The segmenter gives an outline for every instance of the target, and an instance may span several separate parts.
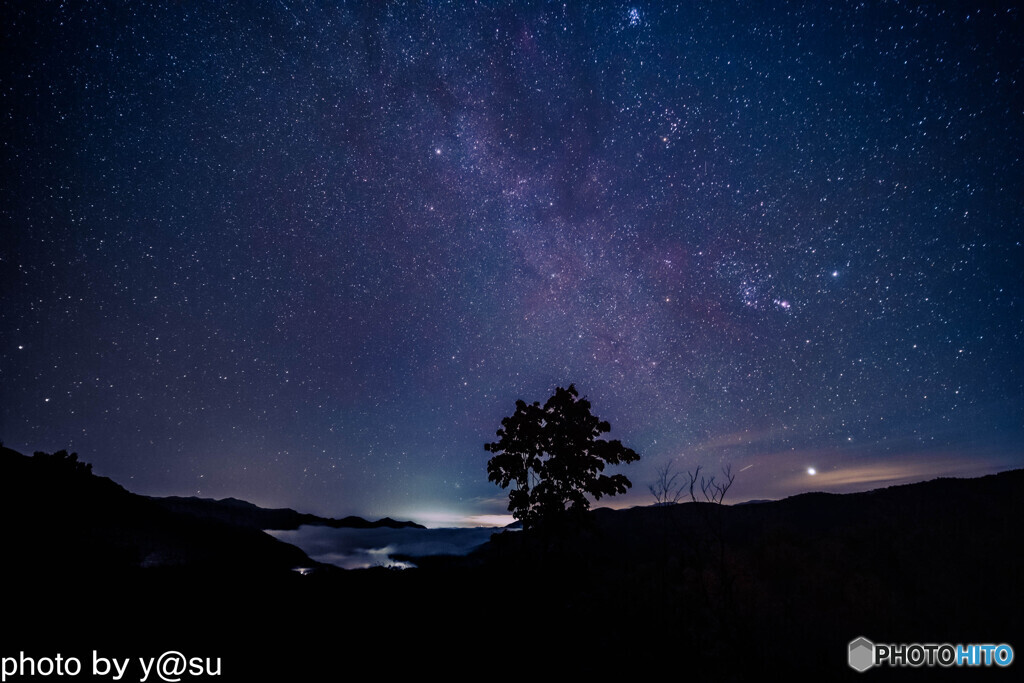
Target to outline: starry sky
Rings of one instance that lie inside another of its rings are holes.
[[[635,485],[616,505],[648,504],[657,466],[734,468],[732,499],[775,498],[810,490],[860,490],[943,475],[972,476],[1024,466],[1024,365],[1022,8],[1001,2],[728,2],[646,3],[243,1],[3,2],[0,222],[0,440],[19,451],[74,449],[100,473],[139,493],[237,497],[329,515],[393,516],[442,525],[505,513],[507,493],[487,481],[484,447],[518,399],[541,401],[571,381],[642,461],[621,469]]]

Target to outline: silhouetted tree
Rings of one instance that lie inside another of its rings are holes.
[[[626,492],[632,483],[622,474],[602,475],[605,466],[636,461],[640,456],[617,440],[607,441],[597,438],[611,429],[610,424],[590,414],[590,401],[580,398],[573,384],[567,389],[559,387],[542,408],[538,401],[530,405],[518,399],[515,414],[502,420],[497,442],[485,444],[485,450],[496,454],[488,462],[488,478],[503,488],[515,485],[509,494],[509,511],[528,528],[590,509],[588,495],[596,499]]]
[[[722,505],[727,492],[731,487],[735,479],[730,463],[721,469],[722,478],[716,481],[716,475],[701,475],[701,466],[687,473],[690,498],[695,503],[701,502],[713,504],[699,506],[708,533],[704,542],[695,544],[695,555],[704,595],[709,607],[713,606],[718,612],[725,612],[726,617],[731,616],[735,608],[732,588],[736,577],[730,567],[727,555],[726,528],[726,516],[720,514],[716,507]],[[713,591],[708,582],[713,577],[717,584],[717,597],[712,596]],[[704,501],[700,501],[696,493],[698,478]]]
[[[715,474],[708,477],[700,476],[700,486],[705,502],[722,504],[728,490],[734,482],[735,476],[732,472],[732,467],[730,463],[722,468],[723,479],[716,482]],[[689,481],[688,486],[692,502],[699,502],[695,492],[695,484],[702,468],[698,466],[694,472],[688,474]]]
[[[33,457],[55,472],[68,473],[78,475],[91,475],[92,465],[83,461],[79,461],[77,452],[69,454],[66,450],[61,450],[51,454],[39,451],[34,452]]]
[[[665,505],[676,504],[683,497],[688,484],[677,482],[681,473],[674,469],[673,463],[669,461],[657,469],[657,478],[654,483],[648,486],[649,490],[654,497],[657,505]]]

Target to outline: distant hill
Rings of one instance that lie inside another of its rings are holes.
[[[422,529],[426,527],[410,521],[397,521],[388,517],[372,522],[356,516],[348,516],[341,519],[325,518],[306,513],[301,513],[289,508],[266,509],[245,501],[234,498],[216,500],[207,498],[170,496],[149,498],[163,508],[176,513],[186,514],[205,519],[215,519],[228,523],[249,528],[265,530],[293,530],[302,525],[326,526],[332,528],[355,528],[359,529],[382,528],[414,528]]]

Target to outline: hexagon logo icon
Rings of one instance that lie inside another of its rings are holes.
[[[870,641],[863,637],[859,637],[849,643],[848,654],[848,662],[850,667],[860,672],[865,671],[873,666],[874,662],[874,644]]]

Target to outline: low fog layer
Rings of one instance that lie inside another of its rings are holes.
[[[394,560],[392,556],[462,555],[466,554],[489,540],[492,534],[502,530],[497,528],[396,529],[385,528],[375,529],[338,529],[316,526],[303,526],[294,531],[267,531],[276,538],[300,548],[315,560],[348,569],[382,566],[407,568],[415,565],[408,562]]]

